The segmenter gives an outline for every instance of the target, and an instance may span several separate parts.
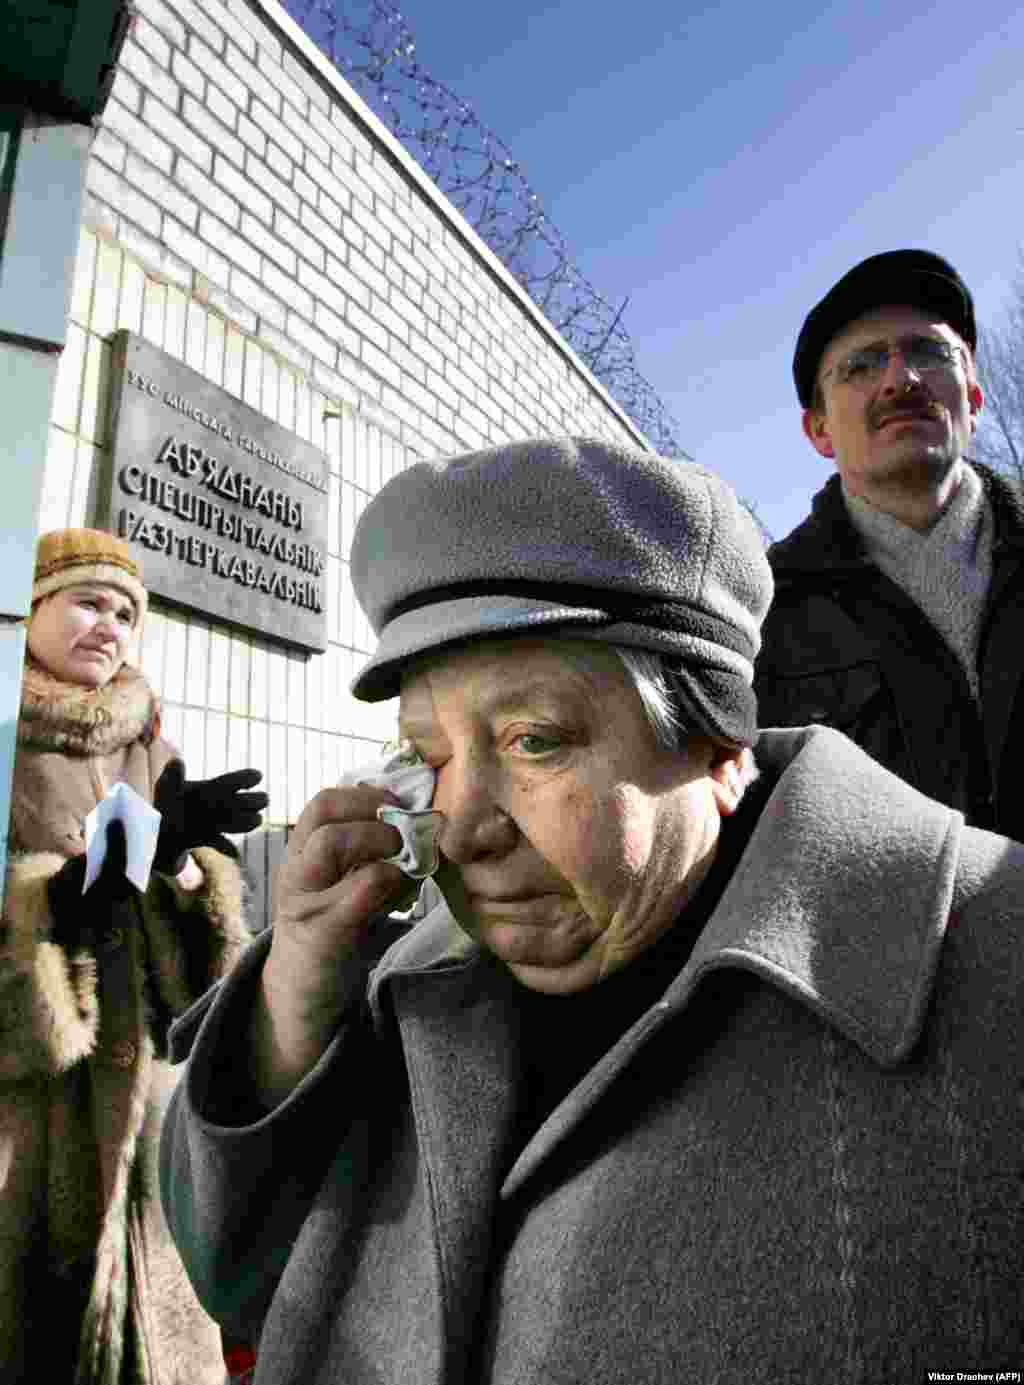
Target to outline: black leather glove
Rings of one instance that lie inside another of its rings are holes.
[[[238,853],[224,833],[247,833],[261,825],[260,811],[267,806],[268,796],[262,792],[245,792],[260,782],[262,775],[256,768],[230,772],[204,781],[186,781],[183,761],[176,759],[169,762],[159,777],[154,789],[154,806],[162,815],[153,867],[162,874],[176,875],[183,869],[190,848],[209,845],[232,858]]]
[[[132,897],[137,892],[125,875],[126,859],[126,837],[123,823],[115,820],[108,825],[106,855],[98,876],[84,896],[82,892],[86,870],[86,857],[84,853],[70,859],[48,880],[47,891],[52,924],[51,939],[65,948],[77,943],[86,927],[102,932],[109,922],[108,915],[112,907]]]

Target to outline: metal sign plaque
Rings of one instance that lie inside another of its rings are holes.
[[[305,650],[322,652],[326,647],[326,598],[327,462],[324,454],[137,335],[122,330],[114,336],[110,426],[111,452],[100,477],[98,523],[124,538],[139,558],[148,591],[167,601]]]

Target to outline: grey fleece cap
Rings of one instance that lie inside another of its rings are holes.
[[[375,654],[352,683],[352,693],[365,702],[397,696],[402,673],[414,657],[465,640],[525,633],[586,639],[668,654],[679,673],[681,709],[689,724],[720,741],[740,745],[756,740],[756,706],[752,690],[754,660],[760,647],[760,626],[772,596],[772,578],[756,526],[729,486],[701,467],[588,438],[516,442],[443,460],[418,462],[389,481],[365,508],[356,529],[349,562],[355,593],[379,641]]]

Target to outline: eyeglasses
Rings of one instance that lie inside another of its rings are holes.
[[[840,384],[869,385],[875,383],[885,372],[894,353],[898,351],[907,370],[920,374],[939,371],[954,371],[959,363],[960,348],[944,340],[926,336],[914,336],[892,344],[880,342],[856,349],[829,368],[821,377],[822,384],[832,372]]]

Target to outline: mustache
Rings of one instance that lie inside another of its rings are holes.
[[[883,426],[889,419],[910,414],[927,416],[938,419],[942,418],[942,406],[929,394],[919,387],[908,391],[897,401],[891,400],[879,401],[869,406],[867,413],[867,421],[870,428],[876,430]]]

